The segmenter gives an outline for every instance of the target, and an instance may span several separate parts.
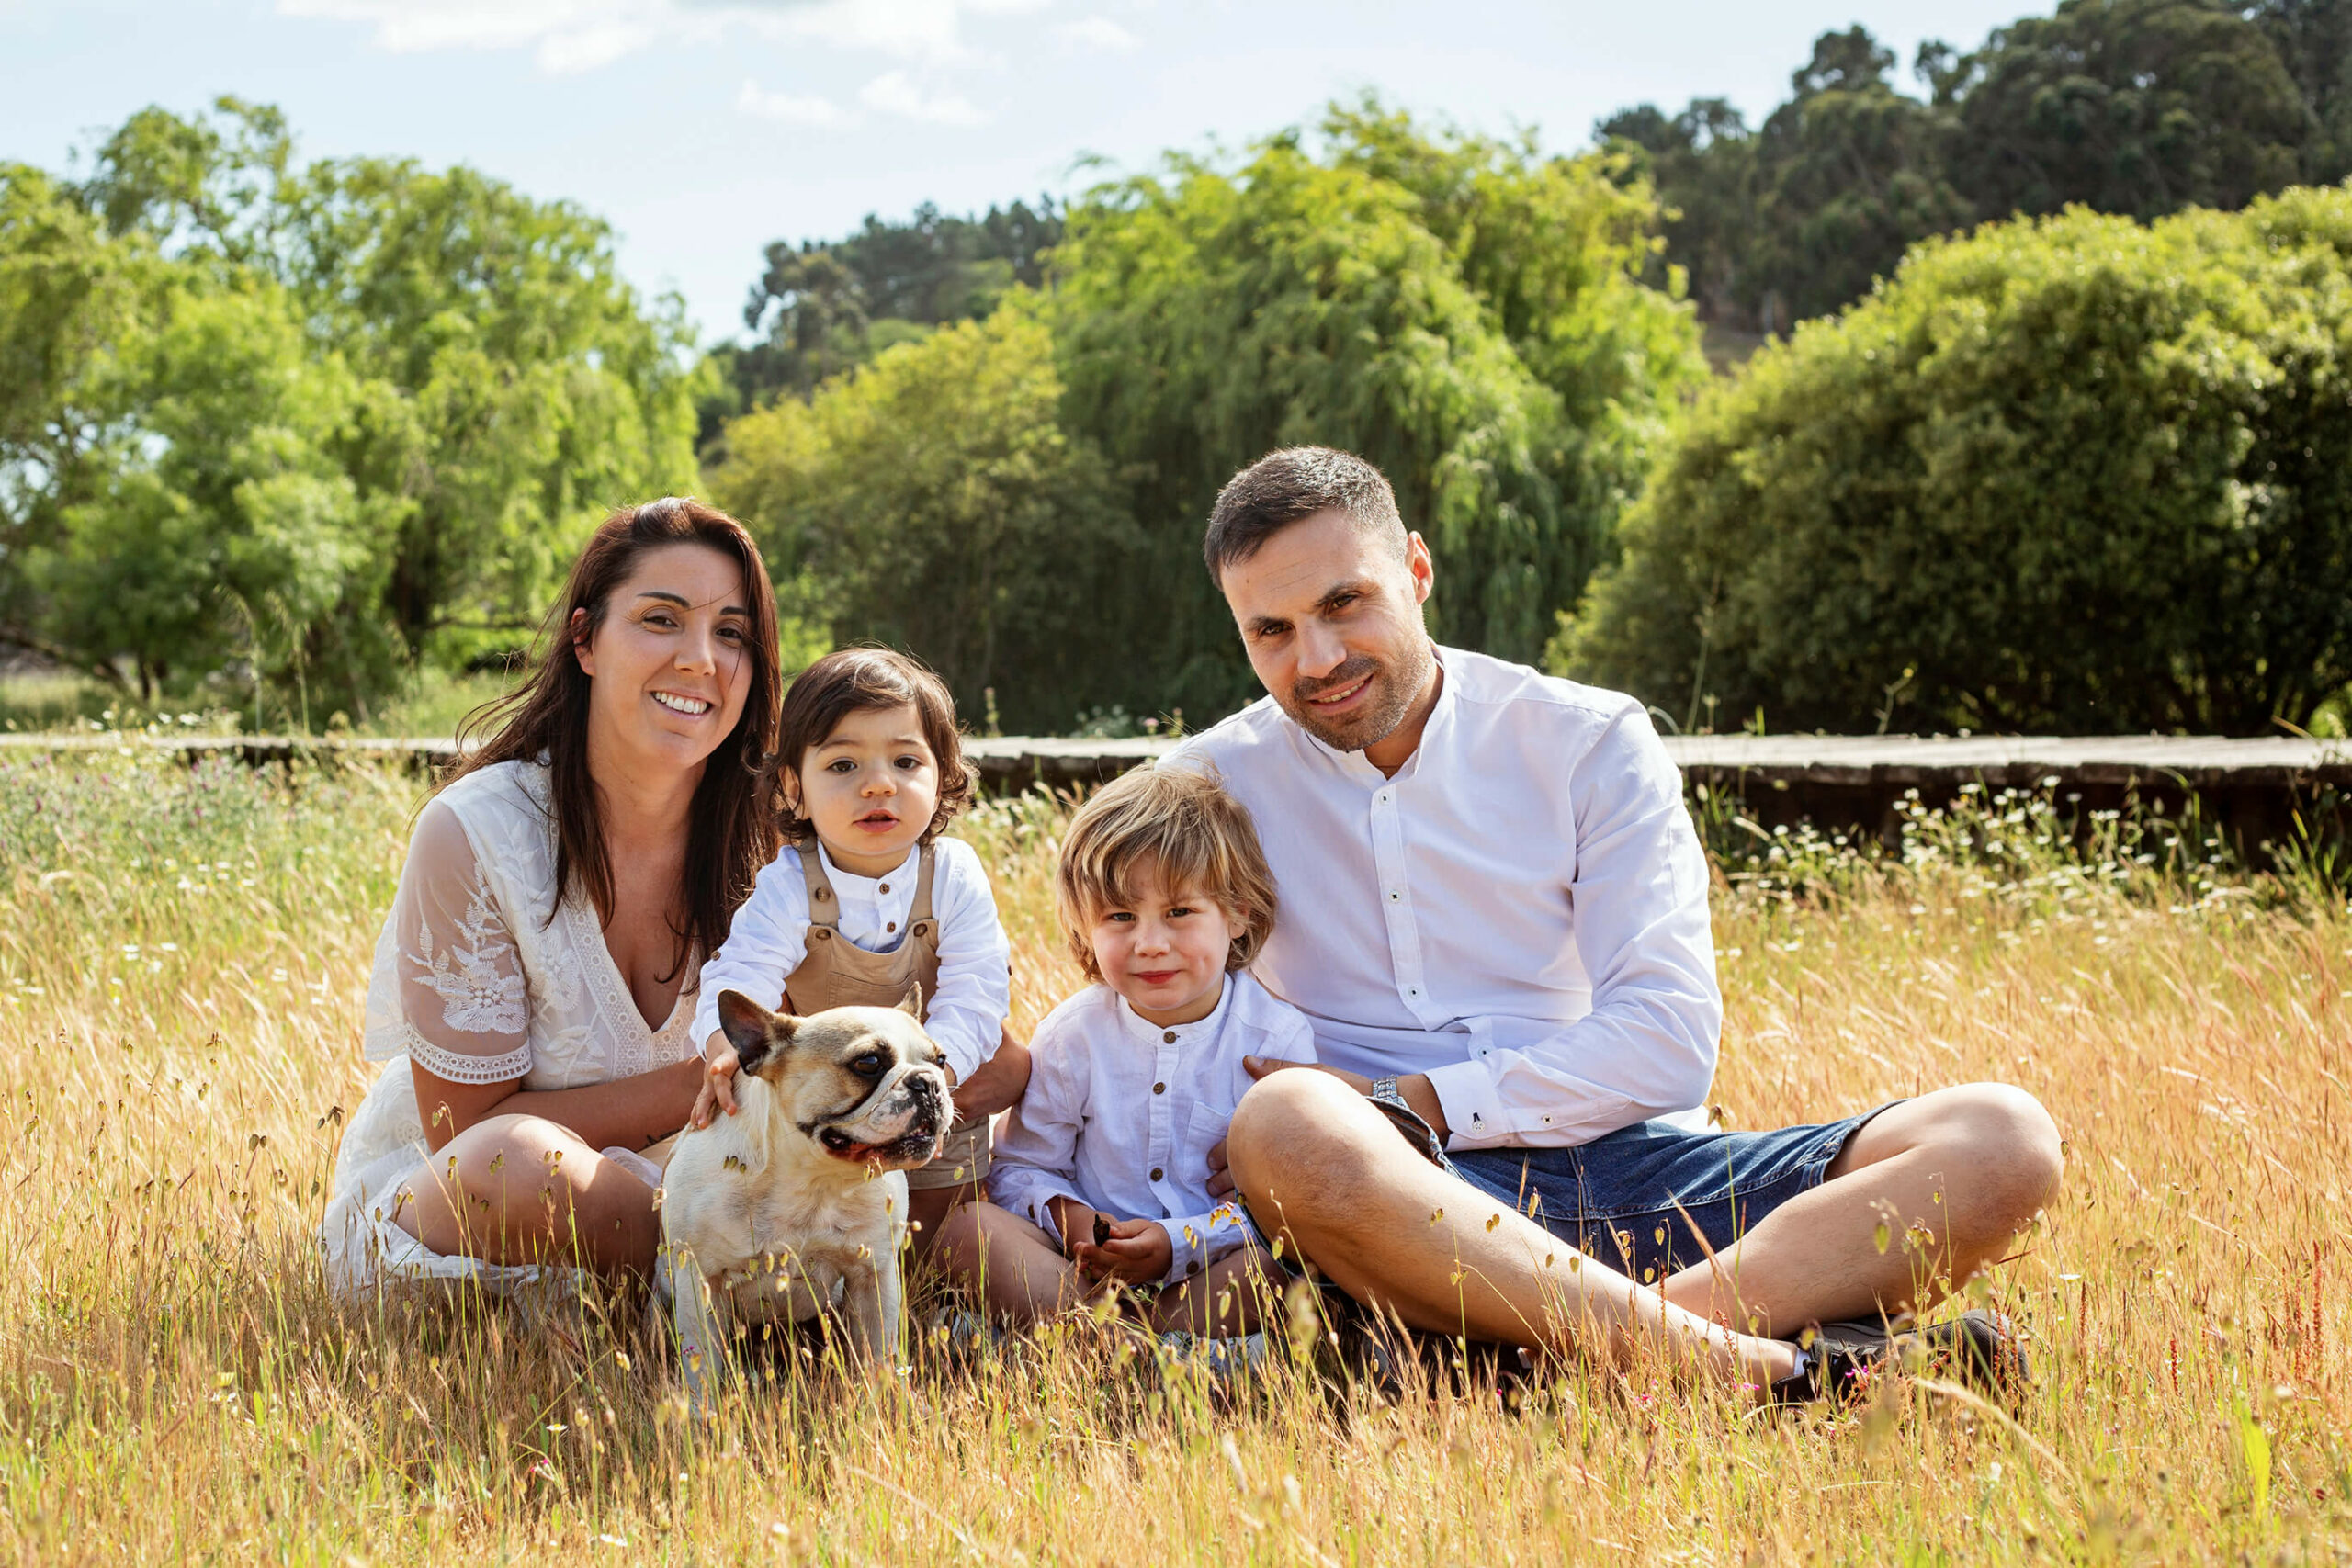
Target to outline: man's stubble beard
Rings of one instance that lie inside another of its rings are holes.
[[[1294,682],[1280,705],[1307,732],[1337,751],[1361,751],[1385,739],[1399,727],[1428,683],[1435,663],[1434,648],[1425,638],[1415,643],[1394,663],[1361,654],[1350,658],[1328,677]],[[1340,725],[1329,724],[1312,709],[1309,697],[1351,684],[1369,672],[1372,677],[1364,708]]]

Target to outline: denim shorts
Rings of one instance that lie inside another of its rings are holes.
[[[1729,1247],[1776,1208],[1823,1183],[1828,1168],[1857,1131],[1897,1100],[1838,1121],[1751,1132],[1690,1131],[1659,1120],[1637,1123],[1574,1147],[1500,1148],[1446,1155],[1425,1122],[1403,1106],[1376,1101],[1420,1151],[1477,1190],[1532,1218],[1575,1247],[1642,1282],[1653,1282]]]
[[[1641,1282],[1653,1282],[1725,1249],[1779,1206],[1823,1183],[1828,1168],[1856,1132],[1899,1100],[1836,1122],[1752,1132],[1690,1131],[1661,1121],[1635,1123],[1576,1147],[1506,1148],[1445,1154],[1428,1124],[1398,1100],[1374,1100],[1416,1150],[1482,1194],[1532,1217],[1562,1240]]]

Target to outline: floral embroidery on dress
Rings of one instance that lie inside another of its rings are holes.
[[[429,965],[415,953],[405,955],[443,1004],[443,1019],[447,1027],[470,1033],[520,1034],[528,1025],[522,975],[502,972],[498,960],[512,951],[512,943],[498,926],[485,889],[478,880],[470,894],[467,908],[447,947],[436,950],[430,923],[420,919],[418,953],[431,954]]]

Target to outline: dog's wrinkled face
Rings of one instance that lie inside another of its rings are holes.
[[[785,1115],[829,1155],[847,1162],[897,1170],[919,1167],[933,1158],[954,1117],[941,1049],[923,1032],[911,1008],[839,1007],[804,1018],[772,1013],[739,992],[728,990],[718,998],[721,1025],[738,1054],[741,1072],[758,1077],[775,1090]]]

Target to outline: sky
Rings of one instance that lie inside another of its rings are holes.
[[[307,157],[371,154],[471,165],[538,197],[571,199],[613,224],[622,271],[648,295],[675,290],[707,342],[735,334],[765,243],[846,233],[870,213],[899,218],[925,199],[959,213],[1149,167],[1166,149],[1237,148],[1370,88],[1395,105],[1488,132],[1532,127],[1554,151],[1589,145],[1592,122],[1626,105],[1725,96],[1757,122],[1776,105],[1818,32],[1862,23],[1907,62],[1927,36],[1970,48],[2034,0],[1491,0],[1404,4],[1386,0],[0,0],[0,158],[60,170],[134,111],[152,103],[189,114],[226,93],[283,108]]]

